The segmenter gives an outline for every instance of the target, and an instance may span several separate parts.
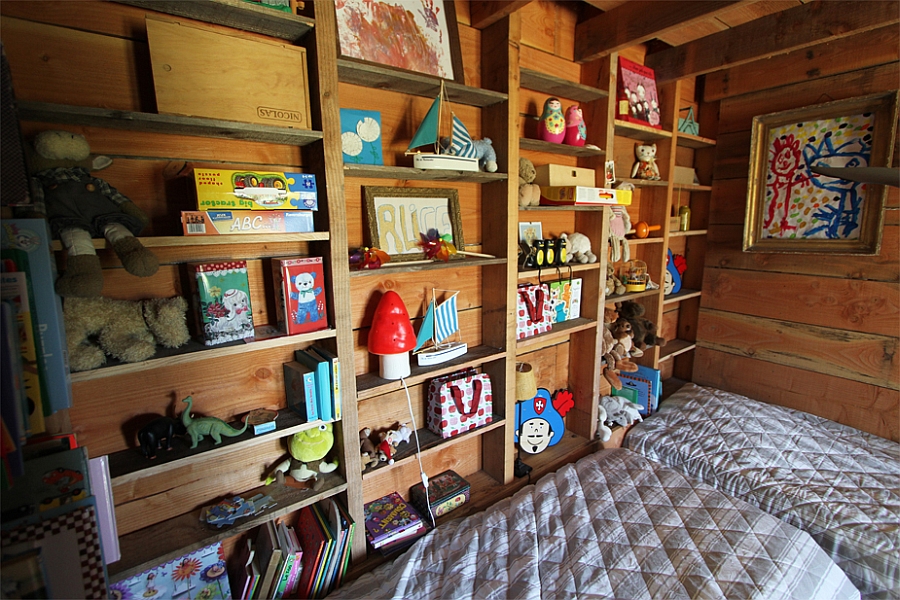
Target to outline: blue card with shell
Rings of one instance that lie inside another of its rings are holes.
[[[341,108],[340,113],[342,150],[344,163],[357,164],[383,165],[382,142],[382,132],[380,112],[375,111]]]

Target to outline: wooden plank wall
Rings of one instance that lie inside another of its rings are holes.
[[[896,188],[889,188],[881,253],[876,256],[839,256],[743,253],[741,249],[750,149],[751,117],[828,101],[896,89],[900,78],[900,68],[896,27],[869,35],[893,40],[892,44],[854,44],[852,52],[832,52],[831,45],[846,45],[846,41],[822,45],[802,54],[788,55],[710,75],[707,79],[706,99],[720,99],[719,132],[711,200],[709,232],[693,379],[700,384],[718,387],[768,402],[804,410],[894,440],[900,439],[900,247],[900,194]]]

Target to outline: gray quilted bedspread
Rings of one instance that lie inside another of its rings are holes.
[[[846,577],[807,534],[755,508],[626,450],[620,449],[596,453],[543,478],[483,512],[443,524],[411,547],[405,554],[337,590],[330,598],[567,598],[616,598],[639,599],[709,598],[749,599],[754,598],[859,598],[859,594]]]
[[[763,403],[724,391],[688,384],[662,403],[658,413],[629,430],[624,446],[746,501],[809,533],[843,570],[866,598],[900,598],[900,444],[803,412]]]

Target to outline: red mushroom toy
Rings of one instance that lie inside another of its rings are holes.
[[[412,327],[407,310],[400,296],[395,291],[387,291],[380,300],[374,314],[368,338],[369,352],[380,356],[380,376],[385,379],[397,380],[410,375],[409,351],[416,347],[416,336]]]

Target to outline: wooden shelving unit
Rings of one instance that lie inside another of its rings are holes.
[[[435,169],[431,170],[418,169],[413,167],[409,167],[378,165],[344,164],[345,177],[378,178],[403,180],[465,182],[486,183],[496,181],[502,181],[508,179],[508,174],[500,173],[442,170]]]
[[[607,153],[602,149],[583,146],[574,146],[563,144],[548,142],[541,140],[526,138],[519,139],[519,145],[522,150],[551,153],[556,154],[579,157],[596,157],[603,156]]]

